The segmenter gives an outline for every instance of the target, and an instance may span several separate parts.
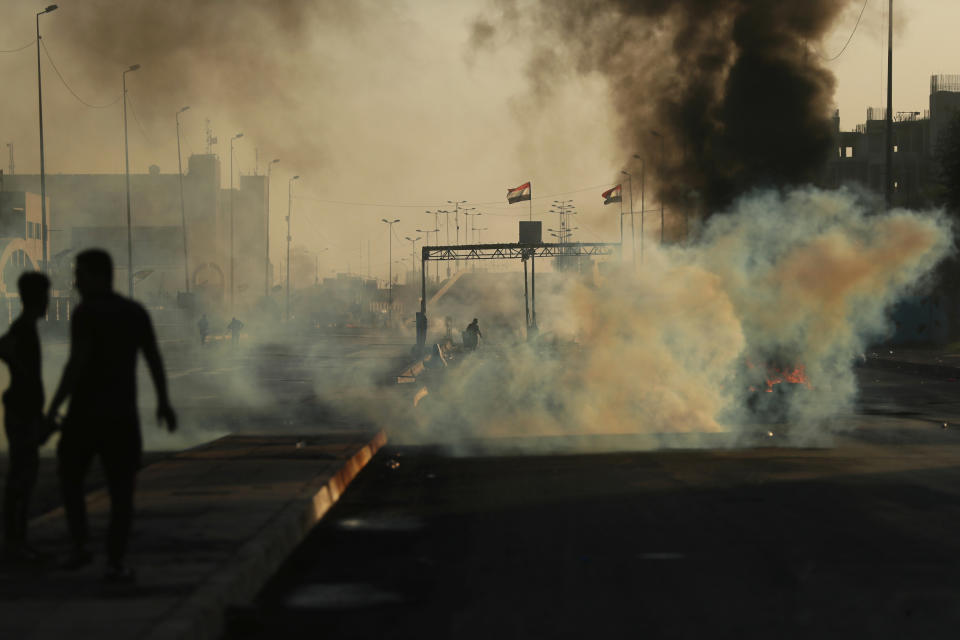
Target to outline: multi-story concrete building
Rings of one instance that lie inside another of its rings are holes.
[[[893,173],[895,205],[916,208],[930,205],[935,200],[938,179],[937,146],[944,131],[960,108],[960,76],[935,75],[931,77],[931,87],[928,110],[895,113],[893,125]],[[884,192],[886,117],[885,109],[871,108],[867,110],[866,123],[858,125],[853,131],[839,131],[839,112],[834,114],[835,134],[835,152],[828,160],[822,186],[838,187],[844,184],[855,183],[865,185],[880,193]]]
[[[232,280],[235,302],[240,308],[254,304],[269,286],[270,270],[265,266],[266,220],[266,175],[243,175],[232,197],[233,239],[231,243],[231,190],[221,188],[221,163],[214,154],[191,155],[182,180],[186,234],[181,224],[180,188],[178,174],[164,174],[154,165],[147,174],[131,174],[130,181],[133,263],[136,296],[147,298],[173,296],[187,288],[208,303],[229,303]],[[52,272],[68,279],[73,254],[93,245],[107,249],[115,260],[117,290],[126,291],[128,266],[125,178],[124,174],[47,174],[46,179]],[[7,187],[21,191],[40,192],[39,175],[18,174],[6,178]],[[184,234],[186,238],[186,262],[184,256]],[[231,270],[231,244],[234,265]]]

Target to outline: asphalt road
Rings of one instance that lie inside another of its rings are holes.
[[[849,435],[822,449],[757,448],[742,450],[631,452],[586,455],[452,458],[429,448],[387,448],[372,462],[251,607],[230,613],[227,638],[455,638],[609,637],[616,638],[955,638],[960,618],[960,383],[950,378],[927,379],[880,370],[861,369],[862,404]]]

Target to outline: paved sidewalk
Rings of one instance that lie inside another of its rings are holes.
[[[386,440],[383,433],[342,431],[303,436],[229,436],[146,467],[139,476],[137,511],[129,561],[138,570],[135,587],[102,584],[103,552],[92,566],[74,573],[54,569],[4,569],[0,574],[0,638],[34,639],[173,638],[219,638],[225,607],[248,603]],[[31,522],[31,539],[40,549],[63,552],[68,548],[66,526],[61,508]],[[95,549],[101,551],[109,504],[104,490],[87,496]]]

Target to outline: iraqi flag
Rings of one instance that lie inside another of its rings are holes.
[[[508,190],[507,195],[508,204],[512,204],[518,202],[531,200],[532,191],[530,181],[517,187]]]
[[[614,187],[606,191],[601,194],[604,199],[603,205],[605,205],[613,203],[622,202],[621,191],[621,186],[623,186],[619,184]]]

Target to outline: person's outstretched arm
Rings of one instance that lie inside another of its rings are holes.
[[[157,410],[157,416],[158,420],[165,422],[169,432],[174,432],[177,427],[177,418],[169,401],[166,375],[161,355],[159,351],[154,331],[149,316],[143,311],[145,323],[143,341],[141,345],[149,372],[155,388],[158,403]]]

